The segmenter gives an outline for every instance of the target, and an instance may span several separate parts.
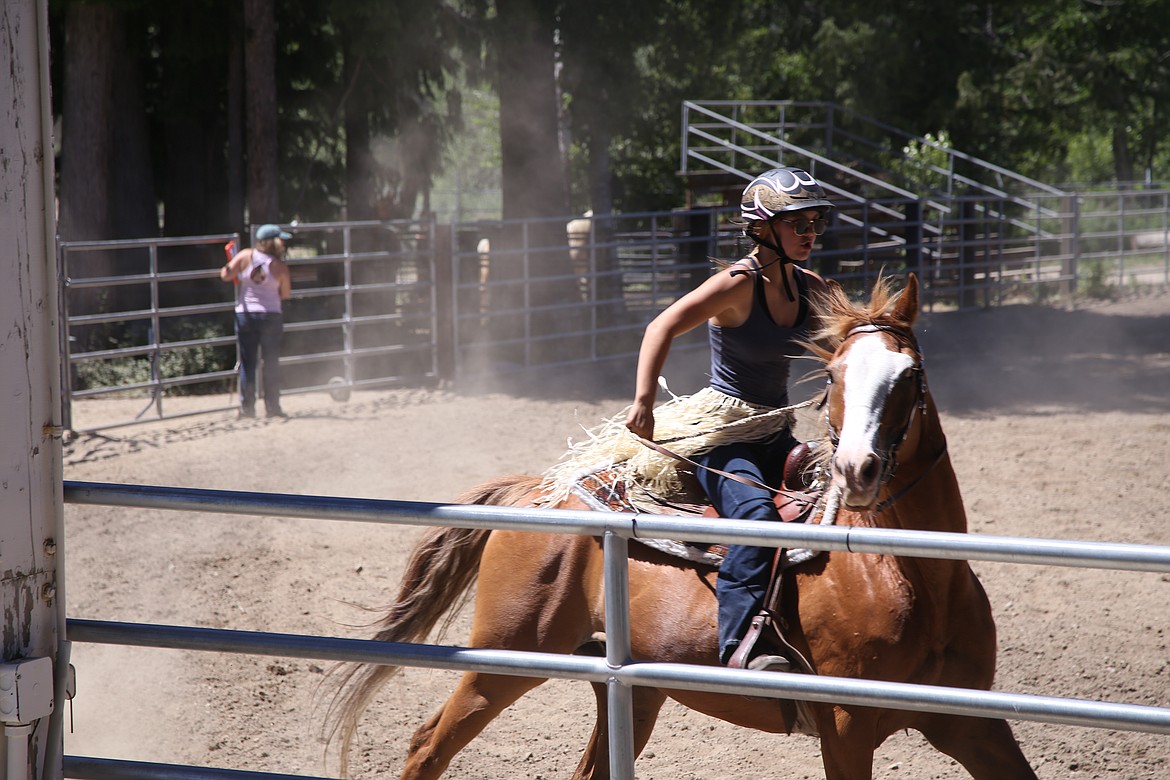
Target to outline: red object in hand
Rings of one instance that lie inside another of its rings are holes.
[[[236,253],[236,244],[234,238],[224,245],[224,250],[227,258],[227,262],[230,264]],[[233,284],[239,284],[238,278],[233,275]]]

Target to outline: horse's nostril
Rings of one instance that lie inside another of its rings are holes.
[[[876,455],[870,454],[866,459],[860,473],[863,479],[868,482],[874,480],[878,477],[879,461]]]

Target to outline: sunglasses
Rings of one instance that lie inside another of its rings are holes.
[[[815,235],[823,235],[827,227],[827,219],[822,218],[810,219],[806,218],[790,219],[784,219],[782,218],[778,220],[792,225],[795,233],[799,235],[804,235],[811,229]]]

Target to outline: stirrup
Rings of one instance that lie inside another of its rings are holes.
[[[747,631],[726,665],[730,668],[743,669],[748,668],[753,650],[763,631],[765,624],[770,621],[765,613],[760,613],[753,618]]]
[[[752,664],[756,659],[766,657],[779,659],[789,665],[787,670],[812,674],[816,673],[809,661],[793,646],[789,643],[774,621],[774,617],[766,611],[761,611],[752,620],[749,628],[735,651],[727,663],[728,668],[753,669]],[[771,632],[764,642],[758,642],[766,630]]]
[[[750,660],[745,669],[756,671],[787,672],[793,672],[793,665],[790,660],[780,655],[762,654]]]

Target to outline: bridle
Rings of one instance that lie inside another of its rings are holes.
[[[867,324],[855,327],[846,334],[841,344],[858,334],[883,332],[891,334],[897,341],[908,341],[914,352],[914,364],[910,370],[916,379],[914,401],[900,430],[891,438],[887,447],[877,452],[881,468],[880,483],[885,486],[893,477],[897,469],[899,449],[907,438],[916,416],[924,416],[926,411],[927,390],[923,365],[923,356],[916,340],[901,329],[886,325]],[[947,453],[946,443],[929,465],[907,485],[875,506],[870,512],[876,514],[887,508],[918,484]],[[829,440],[835,452],[840,440],[840,433],[832,424],[828,402],[833,382],[831,374],[827,379],[825,393],[819,405],[824,407],[824,418]]]

